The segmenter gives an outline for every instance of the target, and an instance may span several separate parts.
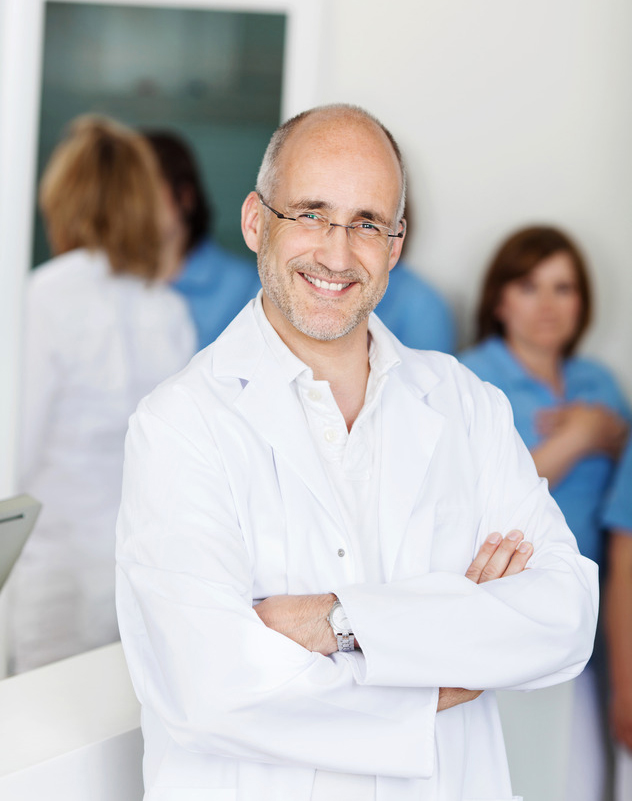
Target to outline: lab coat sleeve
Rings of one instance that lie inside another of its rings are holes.
[[[483,501],[472,557],[490,532],[507,533],[517,527],[536,547],[527,570],[518,575],[477,585],[458,573],[438,572],[380,585],[356,585],[334,589],[342,603],[365,656],[363,681],[368,685],[465,687],[471,689],[535,689],[571,679],[582,670],[592,650],[597,613],[598,596],[596,564],[578,554],[576,543],[548,489],[546,481],[538,477],[531,457],[514,428],[511,409],[504,395],[494,387],[470,380],[467,397],[470,408],[469,442],[474,453],[482,453],[475,491]]]
[[[122,503],[117,530],[117,601],[121,635],[134,686],[142,704],[158,715],[175,741],[187,750],[252,761],[399,777],[428,777],[433,770],[437,690],[363,686],[358,682],[360,655],[326,657],[310,652],[264,625],[252,609],[252,565],[239,526],[220,454],[210,448],[208,432],[191,405],[183,403],[174,419],[186,419],[186,435],[153,412],[144,401],[131,423],[127,441]]]

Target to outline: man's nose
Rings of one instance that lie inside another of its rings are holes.
[[[343,224],[331,224],[322,234],[314,253],[316,260],[333,271],[342,272],[355,266],[357,259],[351,243],[350,231]]]

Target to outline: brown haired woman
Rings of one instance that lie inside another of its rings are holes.
[[[40,186],[40,202],[55,258],[31,274],[27,288],[20,477],[21,487],[44,502],[40,519],[15,569],[12,585],[10,622],[12,671],[20,672],[118,639],[114,602],[114,541],[127,421],[140,399],[165,377],[183,367],[194,351],[194,332],[183,301],[160,280],[161,215],[158,169],[150,148],[140,135],[104,118],[84,117],[77,119],[50,159]]]
[[[513,408],[516,427],[531,452],[540,475],[548,479],[551,491],[576,537],[580,553],[600,563],[603,555],[600,510],[628,432],[630,413],[628,404],[608,370],[601,364],[575,355],[576,348],[590,321],[592,301],[585,262],[577,246],[566,234],[552,227],[532,227],[514,233],[498,250],[485,276],[478,311],[477,345],[461,355],[460,360],[481,378],[495,384],[508,396]],[[599,711],[594,673],[591,666],[576,680],[569,799],[600,799],[604,768],[600,762]]]

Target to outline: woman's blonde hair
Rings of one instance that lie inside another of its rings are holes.
[[[141,135],[106,117],[86,115],[73,120],[67,135],[53,152],[40,183],[39,200],[52,249],[57,255],[78,248],[105,251],[113,273],[129,273],[150,279],[156,277],[159,269],[160,241],[158,209],[160,187],[159,170],[153,151]]]

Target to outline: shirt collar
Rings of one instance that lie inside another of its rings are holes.
[[[264,291],[260,290],[254,302],[254,315],[266,344],[279,364],[283,373],[289,384],[293,381],[302,373],[308,371],[312,378],[312,370],[306,365],[290,350],[277,333],[268,319],[263,308],[262,297]]]
[[[401,363],[401,359],[386,328],[371,314],[369,318],[369,360],[371,372],[367,389],[367,400],[370,393],[370,389],[377,386],[390,370]],[[305,378],[313,380],[313,371],[292,352],[278,335],[264,312],[262,300],[262,290],[255,299],[254,308],[255,318],[266,343],[278,362],[289,384],[305,372]]]

